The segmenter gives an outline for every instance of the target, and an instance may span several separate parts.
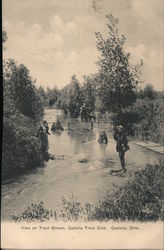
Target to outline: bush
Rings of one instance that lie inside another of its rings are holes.
[[[136,172],[134,177],[124,186],[120,187],[115,186],[116,191],[115,189],[112,193],[108,191],[103,198],[99,201],[97,205],[92,205],[88,203],[84,206],[80,203],[73,194],[70,199],[66,200],[63,196],[61,204],[62,209],[57,213],[50,210],[45,209],[41,206],[35,205],[34,208],[28,208],[22,215],[18,216],[12,216],[12,220],[16,221],[21,220],[25,220],[26,222],[30,218],[38,220],[44,219],[47,220],[51,218],[60,219],[66,221],[71,221],[86,220],[93,221],[97,220],[102,221],[114,220],[121,221],[125,221],[129,220],[134,221],[151,221],[164,220],[164,208],[163,204],[164,198],[164,193],[162,184],[164,175],[163,161],[158,164],[152,165],[147,165],[145,169],[140,171]]]
[[[163,120],[163,115],[164,111],[163,106],[163,100],[161,99],[152,100],[146,99],[140,99],[138,98],[133,108],[133,112],[136,113],[136,118],[137,118],[134,124],[134,128],[143,136],[141,137],[146,137],[147,140],[150,140],[156,142],[162,142],[162,138],[164,140],[162,128]]]
[[[79,203],[77,199],[73,194],[70,199],[71,200],[66,200],[66,199],[62,197],[62,201],[61,204],[62,210],[60,211],[59,218],[65,221],[76,221],[83,218],[83,208],[80,202]]]
[[[162,182],[164,174],[163,164],[161,163],[153,166],[148,164],[145,169],[140,171],[136,172],[134,178],[128,182],[125,186],[121,187],[117,187],[115,191],[112,194],[108,192],[105,196],[99,203],[99,204],[94,210],[92,217],[92,219],[101,220],[107,220],[111,219],[118,220],[129,220],[150,221],[154,221],[162,219],[162,200],[164,197],[162,193]]]
[[[3,73],[3,92],[4,96],[3,115],[3,140],[2,163],[2,179],[7,178],[11,175],[16,174],[22,170],[31,167],[33,167],[41,161],[42,157],[40,151],[39,139],[37,137],[37,131],[38,123],[42,117],[43,113],[43,108],[40,100],[38,96],[32,80],[30,76],[27,68],[23,65],[17,65],[14,60],[9,60],[4,64]]]
[[[29,73],[29,70],[22,64],[19,65],[13,60],[10,59],[4,63],[3,70],[4,68],[3,72],[4,80],[3,78],[4,90],[4,111],[7,112],[11,111],[11,101],[13,105],[13,108],[17,110],[25,116],[29,117],[33,119],[37,119],[42,118],[43,114],[43,107],[41,101],[39,97],[33,81]]]
[[[49,209],[44,208],[44,204],[45,203],[41,202],[38,204],[32,204],[19,216],[12,215],[11,218],[11,220],[16,222],[27,221],[25,222],[38,221],[43,222],[49,220],[51,218],[56,218],[56,216],[55,211],[53,214],[52,210],[47,210]]]
[[[41,159],[40,148],[39,140],[37,136],[37,129],[33,123],[30,119],[18,113],[15,117],[13,115],[10,119],[4,117],[3,128],[3,141],[2,164],[2,177],[7,178],[15,174],[20,173],[24,169],[30,168],[35,166],[40,163]]]

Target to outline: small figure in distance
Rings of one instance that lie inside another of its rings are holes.
[[[116,150],[119,154],[120,161],[121,163],[122,169],[125,173],[127,171],[125,167],[125,153],[128,149],[129,150],[128,142],[127,137],[125,133],[122,125],[119,125],[116,129],[115,133],[114,134],[114,138],[116,141]]]
[[[46,134],[50,135],[49,130],[48,124],[46,120],[45,121],[44,119],[43,124],[45,131]]]
[[[103,143],[107,144],[108,142],[108,138],[105,131],[101,131],[103,132],[100,132],[98,141],[100,144]]]
[[[59,120],[58,118],[57,121],[52,124],[51,131],[55,132],[56,131],[64,131],[64,128],[62,126],[60,121]]]
[[[50,158],[51,160],[55,158],[54,157],[48,153],[48,147],[49,149],[48,140],[48,134],[50,134],[48,130],[49,130],[49,129],[47,121],[43,121],[38,130],[38,136],[40,145],[40,149],[41,155],[43,155],[45,161],[48,161]]]

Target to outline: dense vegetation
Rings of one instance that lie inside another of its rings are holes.
[[[164,212],[162,204],[162,201],[164,198],[162,182],[164,175],[163,163],[153,165],[147,165],[144,170],[138,171],[135,174],[134,178],[128,181],[126,185],[122,187],[116,187],[112,194],[108,192],[104,197],[99,203],[97,207],[94,209],[92,217],[98,220],[110,219],[121,220],[128,220],[151,221],[151,220],[155,221],[159,219],[164,219]]]
[[[109,116],[115,126],[121,123],[129,134],[136,134],[144,139],[149,139],[154,141],[163,143],[163,133],[162,128],[163,120],[163,105],[164,93],[155,91],[150,84],[143,89],[139,89],[140,78],[142,66],[142,62],[137,65],[131,65],[130,60],[130,54],[125,52],[124,48],[126,40],[125,37],[120,35],[118,31],[118,20],[111,15],[107,16],[108,24],[108,37],[104,39],[100,32],[96,32],[97,48],[100,53],[100,58],[97,63],[98,67],[98,73],[89,76],[85,76],[81,84],[75,75],[72,76],[70,83],[60,90],[56,88],[44,90],[42,87],[36,89],[35,84],[31,77],[27,68],[21,64],[17,64],[13,59],[3,62],[3,133],[2,172],[3,178],[8,177],[14,173],[38,164],[43,158],[40,152],[40,146],[37,134],[38,123],[42,119],[43,113],[43,107],[53,107],[64,110],[64,114],[77,119],[83,110],[88,116],[95,115],[99,120],[108,118]],[[122,187],[114,187],[113,193],[109,192],[95,205],[87,204],[84,208],[73,195],[70,200],[62,199],[62,210],[58,212],[49,210],[45,208],[43,202],[39,204],[31,204],[21,215],[12,216],[12,220],[17,221],[33,221],[37,220],[41,221],[48,220],[52,218],[59,220],[77,220],[81,219],[92,220],[135,220],[146,221],[150,220],[155,221],[164,218],[162,203],[163,199],[162,189],[163,171],[163,165],[161,163],[154,166],[148,165],[144,170],[136,172],[135,177]],[[7,36],[6,32],[3,32],[3,43],[5,43]]]
[[[107,16],[108,24],[107,24],[109,32],[108,36],[105,40],[100,32],[96,32],[97,44],[97,48],[101,55],[99,61],[97,62],[98,68],[98,73],[88,76],[84,76],[84,80],[80,84],[75,75],[71,77],[71,82],[59,91],[55,86],[51,91],[48,87],[47,92],[42,88],[39,89],[41,98],[46,106],[58,108],[63,110],[65,114],[73,118],[78,118],[83,108],[88,116],[89,116],[95,113],[99,121],[107,118],[108,116],[113,122],[114,127],[119,124],[123,125],[127,133],[138,136],[143,139],[150,140],[163,144],[164,137],[163,139],[164,130],[162,132],[164,108],[163,110],[164,93],[155,91],[150,83],[143,90],[138,86],[142,82],[141,78],[142,72],[142,61],[137,65],[132,65],[130,62],[131,54],[125,52],[124,48],[126,40],[124,36],[119,34],[118,30],[118,19],[113,17],[112,15]]]
[[[14,173],[20,172],[23,169],[29,168],[35,165],[42,160],[42,156],[40,153],[40,148],[39,141],[37,135],[37,127],[39,122],[43,115],[43,108],[42,103],[38,95],[34,82],[30,76],[29,71],[25,66],[21,64],[17,64],[12,58],[8,60],[3,62],[3,140],[2,163],[2,177],[4,178],[8,177]],[[4,33],[5,37],[3,41],[8,38],[7,37],[6,33]]]
[[[144,170],[137,171],[132,179],[122,187],[114,186],[114,190],[106,193],[102,199],[101,197],[96,205],[87,204],[84,206],[72,195],[69,201],[63,198],[62,199],[61,206],[61,211],[55,211],[49,210],[45,208],[43,202],[39,204],[33,204],[26,209],[21,215],[15,215],[11,216],[11,220],[16,221],[28,221],[26,222],[35,221],[44,221],[52,219],[58,220],[73,221],[83,220],[98,221],[105,221],[109,220],[124,221],[130,220],[135,221],[151,221],[164,220],[164,211],[163,202],[164,198],[163,185],[164,171],[163,164],[161,161],[159,164],[151,165],[147,165]]]
[[[158,92],[154,90],[152,86],[149,84],[142,90],[138,91],[138,97],[133,107],[130,107],[132,112],[135,114],[135,124],[134,128],[136,129],[137,134],[141,136],[143,140],[150,140],[156,142],[160,142],[163,146],[164,144],[164,132],[163,128],[164,120],[164,110],[163,106],[164,102],[164,92]]]
[[[97,63],[98,67],[98,73],[88,76],[84,76],[84,80],[81,84],[75,75],[72,76],[70,83],[60,90],[55,87],[52,89],[48,88],[46,91],[41,87],[36,89],[28,70],[24,65],[20,65],[11,59],[4,63],[3,68],[4,107],[3,146],[3,174],[5,175],[10,172],[24,168],[40,160],[39,143],[37,137],[37,124],[43,113],[43,107],[54,107],[63,110],[65,114],[73,118],[78,118],[83,109],[88,117],[94,114],[99,121],[109,117],[113,122],[114,127],[120,123],[124,126],[128,134],[132,134],[143,139],[150,140],[163,144],[164,139],[163,122],[164,113],[163,109],[164,93],[155,91],[150,84],[143,89],[139,88],[142,66],[142,62],[137,65],[131,65],[130,60],[130,54],[125,52],[124,48],[126,40],[124,36],[119,34],[118,23],[118,19],[111,15],[107,15],[108,36],[105,40],[100,32],[96,32],[97,48],[100,53],[100,58]],[[4,30],[2,39],[4,44],[7,39],[7,34]]]

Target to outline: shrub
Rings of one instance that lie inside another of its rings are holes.
[[[103,220],[107,220],[111,219],[118,220],[128,220],[151,221],[155,221],[162,218],[162,199],[164,198],[162,192],[162,177],[164,174],[163,164],[161,162],[153,166],[148,164],[145,169],[140,171],[136,171],[134,178],[128,182],[125,186],[121,187],[116,187],[116,190],[112,194],[108,192],[105,196],[99,203],[99,204],[94,210],[92,217],[92,219]]]
[[[63,196],[62,199],[61,205],[62,209],[60,210],[59,217],[59,218],[65,221],[76,221],[83,218],[83,210],[84,210],[80,202],[79,203],[77,199],[73,194],[69,200],[66,200]]]
[[[17,65],[15,61],[11,59],[4,63],[3,74],[3,92],[4,96],[3,109],[3,140],[2,163],[2,179],[7,178],[11,175],[15,174],[21,170],[26,168],[33,167],[41,161],[42,157],[40,152],[39,141],[37,137],[37,125],[43,114],[43,108],[40,100],[38,96],[35,88],[34,83],[30,77],[28,69],[23,65]]]
[[[52,212],[52,210],[47,210],[49,209],[44,208],[44,204],[45,203],[41,202],[38,204],[32,204],[19,216],[12,215],[11,218],[11,220],[16,222],[27,221],[25,222],[38,221],[43,222],[49,220],[51,218],[56,218],[56,216],[55,212]]]
[[[40,161],[41,159],[39,140],[37,137],[37,130],[34,124],[28,118],[20,114],[19,114],[14,117],[13,116],[9,119],[4,117],[3,128],[3,141],[2,164],[2,177],[8,179],[9,175],[13,175],[21,171],[21,170],[36,166]]]
[[[50,218],[63,220],[66,221],[74,221],[83,220],[96,221],[94,220],[105,221],[110,220],[125,221],[129,220],[136,221],[151,221],[164,220],[164,208],[163,204],[164,198],[164,192],[162,184],[164,176],[163,162],[158,163],[160,164],[150,165],[148,164],[144,170],[138,171],[136,172],[134,177],[124,186],[120,187],[115,186],[116,191],[115,189],[112,193],[108,191],[105,195],[96,205],[92,205],[88,203],[83,206],[77,199],[73,194],[68,200],[62,197],[62,201],[60,205],[61,208],[58,213],[56,211],[52,212],[52,211],[44,208],[42,203],[39,205],[33,205],[25,211],[22,215],[18,216],[12,216],[12,221],[31,220],[49,220]]]

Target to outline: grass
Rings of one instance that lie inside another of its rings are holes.
[[[115,188],[112,193],[108,191],[98,202],[96,205],[87,204],[86,203],[84,207],[73,194],[68,200],[62,197],[60,208],[61,208],[59,212],[49,210],[45,208],[43,202],[39,204],[33,204],[24,211],[21,215],[17,215],[11,216],[11,220],[16,222],[21,221],[46,221],[52,219],[56,220],[69,221],[106,221],[110,220],[123,221],[153,221],[164,220],[164,208],[163,204],[164,198],[164,192],[162,183],[164,178],[164,166],[162,161],[157,164],[153,165],[147,164],[144,170],[138,171],[135,174],[124,186],[120,187],[115,186]]]

